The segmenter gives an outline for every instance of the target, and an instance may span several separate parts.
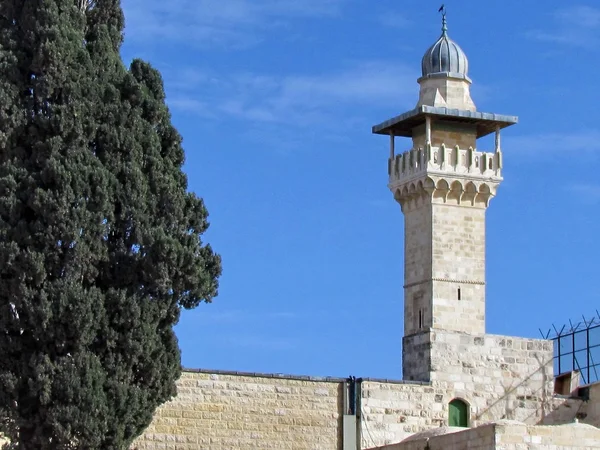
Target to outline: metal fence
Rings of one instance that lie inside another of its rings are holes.
[[[554,341],[554,372],[555,376],[574,371],[578,371],[580,375],[580,385],[585,385],[600,381],[600,313],[596,312],[596,316],[588,320],[585,316],[582,321],[575,324],[571,322],[560,329],[554,327],[545,334],[540,330],[543,337]]]

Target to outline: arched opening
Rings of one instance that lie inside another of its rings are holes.
[[[449,426],[458,427],[468,427],[468,423],[469,409],[468,404],[462,400],[458,399],[453,399],[449,404],[449,418],[448,422]]]

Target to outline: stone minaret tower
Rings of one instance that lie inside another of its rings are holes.
[[[468,59],[459,46],[448,37],[444,15],[441,37],[427,50],[422,60],[422,76],[418,79],[420,94],[416,108],[373,127],[373,133],[390,135],[390,155],[388,163],[389,187],[401,207],[405,219],[404,266],[404,312],[403,379],[429,381],[436,369],[431,367],[432,332],[436,330],[455,333],[485,334],[485,212],[502,179],[503,160],[500,145],[500,130],[517,122],[517,117],[478,112],[470,95],[471,80],[468,76]],[[477,139],[495,132],[495,148],[492,153],[477,150]],[[412,138],[412,149],[395,154],[395,137]]]

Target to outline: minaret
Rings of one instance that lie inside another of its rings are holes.
[[[404,310],[403,375],[406,380],[429,380],[433,370],[427,353],[431,348],[431,332],[437,330],[459,333],[485,334],[485,212],[502,179],[502,154],[500,144],[500,130],[517,122],[517,117],[478,112],[470,95],[471,80],[468,76],[468,61],[464,52],[448,36],[444,12],[441,37],[427,50],[422,60],[422,76],[417,80],[420,85],[420,94],[416,108],[373,127],[373,133],[390,135],[390,155],[388,163],[389,187],[401,207],[405,219],[404,242]],[[495,148],[492,153],[477,150],[477,139],[495,132]],[[412,146],[410,150],[395,154],[396,137],[412,137]]]

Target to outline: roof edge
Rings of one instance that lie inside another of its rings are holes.
[[[372,134],[389,134],[393,131],[397,131],[396,136],[410,137],[412,129],[417,122],[421,122],[427,116],[431,116],[469,123],[479,124],[477,137],[481,137],[491,133],[490,129],[492,125],[502,128],[518,123],[518,117],[516,116],[465,110],[442,107],[435,107],[426,105],[422,105],[415,108],[372,127]]]

